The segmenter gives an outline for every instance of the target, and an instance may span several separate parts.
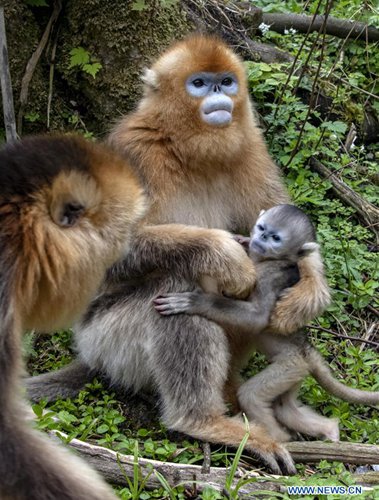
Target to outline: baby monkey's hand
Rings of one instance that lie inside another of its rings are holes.
[[[168,293],[155,298],[153,301],[155,309],[162,315],[173,315],[183,313],[192,314],[199,314],[202,312],[206,295],[200,290],[191,292],[173,293]]]

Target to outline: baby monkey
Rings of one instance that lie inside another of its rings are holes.
[[[298,261],[318,248],[314,227],[308,217],[299,209],[292,205],[282,204],[261,212],[250,237],[236,236],[237,240],[248,249],[249,255],[255,264],[257,273],[257,285],[247,301],[236,300],[200,290],[192,292],[166,294],[155,299],[155,308],[163,315],[183,313],[200,315],[226,327],[236,329],[251,339],[250,347],[264,353],[270,361],[269,366],[240,386],[238,396],[240,407],[247,417],[265,427],[272,437],[280,441],[288,441],[291,437],[283,427],[313,436],[321,436],[334,441],[339,441],[338,420],[323,417],[298,401],[297,394],[302,381],[309,373],[329,392],[342,399],[355,403],[379,404],[379,392],[370,392],[347,387],[336,380],[320,354],[308,341],[303,332],[298,332],[286,338],[267,329],[272,309],[285,288],[293,286],[299,279]]]

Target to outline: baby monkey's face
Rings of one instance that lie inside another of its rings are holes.
[[[307,216],[299,209],[292,205],[277,205],[266,211],[261,212],[255,225],[251,233],[251,237],[249,243],[249,252],[251,256],[259,260],[266,259],[281,259],[285,258],[296,262],[298,259],[307,255],[318,248],[315,238],[315,233],[311,222]]]
[[[265,258],[278,258],[284,254],[287,244],[290,238],[290,232],[284,228],[279,228],[274,224],[270,223],[263,215],[258,220],[252,231],[249,246],[249,252],[259,257]]]

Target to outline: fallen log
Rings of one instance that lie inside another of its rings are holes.
[[[316,158],[312,157],[309,162],[312,169],[323,177],[329,180],[332,185],[332,189],[339,198],[346,204],[350,206],[356,211],[359,218],[365,222],[370,230],[374,233],[377,238],[379,237],[379,208],[365,200],[345,183],[339,179],[335,173],[330,170],[318,160]]]
[[[271,30],[282,33],[286,30],[293,29],[301,33],[316,32],[320,31],[325,21],[325,16],[321,15],[313,16],[294,14],[270,13],[263,13],[262,18],[263,23],[269,25]],[[361,39],[370,42],[375,42],[379,40],[379,30],[373,26],[368,25],[365,23],[332,17],[328,16],[324,28],[326,34],[345,39],[349,38],[354,39]]]
[[[303,442],[291,442],[286,444],[286,447],[291,454],[295,462],[315,463],[321,460],[334,461],[339,461],[351,464],[379,464],[379,446],[375,445],[343,442],[305,441]]]
[[[144,488],[153,489],[163,487],[157,475],[161,474],[172,488],[180,485],[195,491],[201,491],[206,487],[211,487],[216,490],[222,492],[225,487],[230,468],[209,467],[209,473],[203,473],[202,466],[167,462],[138,458],[139,480],[144,482]],[[127,478],[134,480],[136,460],[134,456],[121,454],[105,448],[74,439],[68,445],[74,449],[108,481],[113,484],[127,486]],[[276,482],[270,482],[270,477],[266,478],[254,470],[248,471],[239,466],[234,476],[231,489],[235,488],[239,480],[252,480],[238,489],[240,495],[249,495],[260,490],[284,491],[284,487]]]
[[[119,485],[127,485],[126,478],[133,479],[135,475],[135,467],[138,461],[140,479],[149,490],[163,486],[158,477],[160,473],[171,487],[183,485],[187,488],[200,491],[209,486],[220,492],[224,491],[227,478],[230,473],[230,468],[210,467],[208,472],[204,474],[202,466],[158,461],[142,458],[137,459],[131,455],[126,455],[95,445],[84,442],[74,438],[67,444],[84,458],[110,482]],[[344,442],[335,443],[319,442],[315,441],[305,442],[294,442],[286,444],[287,449],[291,452],[295,462],[302,462],[313,463],[321,460],[338,461],[353,464],[379,464],[379,446]],[[239,466],[233,478],[231,489],[236,488],[238,481],[250,480],[238,489],[239,495],[250,495],[261,490],[266,490],[283,492],[286,488],[277,481],[278,476],[268,475],[256,470],[248,470]]]

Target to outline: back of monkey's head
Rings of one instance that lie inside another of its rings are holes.
[[[100,284],[106,269],[126,252],[131,231],[144,214],[145,203],[141,187],[128,165],[112,152],[103,146],[91,143],[78,136],[66,135],[32,137],[6,146],[0,152],[0,263],[11,277],[16,304],[22,318],[24,327],[48,330],[67,325],[80,314]]]

